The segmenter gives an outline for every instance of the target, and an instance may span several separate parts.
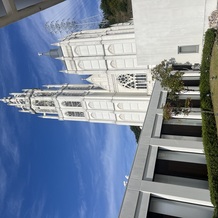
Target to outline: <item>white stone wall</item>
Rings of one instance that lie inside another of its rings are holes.
[[[217,5],[217,0],[168,0],[164,1],[160,0],[132,0],[135,29],[135,33],[137,52],[138,64],[142,65],[149,64],[158,64],[165,59],[175,58],[177,62],[184,63],[188,61],[192,63],[200,63],[201,59],[203,41],[204,33],[208,27],[208,17],[212,11],[216,9]],[[199,45],[199,53],[178,54],[178,46],[187,46],[190,45]]]

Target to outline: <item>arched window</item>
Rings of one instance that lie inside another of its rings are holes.
[[[123,75],[119,75],[118,80],[121,85],[127,88],[131,89],[136,88],[135,85],[135,79],[133,74],[121,74]]]
[[[18,99],[19,104],[25,104],[26,103],[25,99]]]
[[[82,107],[81,102],[68,101],[64,101],[63,103],[62,101],[62,105],[68,107]]]
[[[85,117],[84,112],[73,111],[69,111],[65,113],[65,115],[75,117],[84,117],[84,115]]]
[[[57,93],[55,92],[47,92],[39,91],[41,92],[36,91],[38,92],[34,92],[33,96],[35,97],[48,96],[53,96]]]
[[[146,89],[147,87],[147,82],[146,75],[144,74],[121,74],[117,79],[121,85],[129,89]]]
[[[55,105],[53,101],[47,100],[35,100],[35,102],[33,104],[36,106],[43,106],[54,107]]]

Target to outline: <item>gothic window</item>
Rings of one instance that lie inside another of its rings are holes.
[[[146,80],[147,76],[146,74],[136,74],[135,77],[138,78],[145,78]]]
[[[21,104],[25,104],[26,103],[24,99],[19,99],[19,103]]]
[[[48,96],[53,96],[57,93],[55,92],[36,92],[32,95],[35,97]]]
[[[55,105],[53,101],[45,100],[35,100],[34,105],[37,106],[43,106],[54,107]]]
[[[121,74],[123,75],[119,75],[119,77],[117,79],[121,85],[129,89],[145,89],[147,88],[147,84],[146,75],[144,74],[139,75],[141,74],[134,75],[136,74]]]
[[[24,94],[18,94],[20,95],[16,95],[16,97],[22,97],[20,98],[25,97],[27,96]]]
[[[65,115],[75,117],[84,117],[84,115],[85,117],[84,112],[73,111],[69,111],[65,113]]]
[[[62,105],[68,107],[82,107],[81,102],[68,101],[64,101],[63,103],[62,101]]]

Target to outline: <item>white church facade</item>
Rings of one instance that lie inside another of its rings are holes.
[[[150,98],[144,93],[118,93],[110,92],[94,85],[88,84],[75,85],[69,84],[63,85],[49,85],[42,89],[26,89],[21,93],[11,93],[11,96],[1,100],[9,105],[18,107],[21,112],[26,112],[34,114],[39,114],[39,117],[48,119],[52,119],[74,121],[83,121],[103,123],[108,123],[124,125],[142,126]]]
[[[208,186],[206,164],[202,141],[200,103],[200,95],[198,91],[199,82],[199,73],[195,69],[186,73],[187,86],[194,86],[194,93],[179,93],[179,99],[184,102],[188,95],[195,104],[195,108],[200,113],[190,114],[186,117],[175,117],[168,121],[164,121],[162,107],[167,101],[167,92],[161,88],[157,81],[152,94],[153,84],[150,69],[152,64],[158,64],[165,59],[174,59],[178,63],[200,63],[203,41],[203,35],[208,26],[206,19],[213,10],[217,9],[217,0],[168,0],[164,1],[158,0],[133,0],[134,26],[132,22],[117,25],[104,29],[83,31],[72,34],[54,45],[58,47],[43,54],[50,56],[63,62],[66,67],[64,73],[90,76],[86,79],[92,84],[83,84],[47,85],[42,89],[27,89],[20,93],[13,93],[8,97],[1,100],[9,105],[18,107],[20,111],[36,114],[43,118],[62,120],[82,121],[128,125],[143,126],[136,155],[128,181],[119,217],[123,218],[166,217],[198,217],[207,218],[212,217],[214,208],[210,201]]]
[[[72,74],[85,75],[89,75],[88,81],[110,92],[138,92],[136,93],[145,92],[151,94],[153,86],[149,65],[137,65],[136,49],[134,27],[133,21],[117,24],[107,28],[103,29],[88,30],[74,33],[71,34],[59,42],[54,44],[56,48],[52,49],[48,52],[39,54],[40,55],[46,55],[60,60],[65,64],[66,69],[61,72]]]
[[[83,121],[103,123],[110,123],[124,125],[142,126],[145,117],[153,87],[153,82],[149,66],[138,66],[136,58],[136,48],[133,21],[115,25],[104,29],[90,30],[73,33],[61,41],[55,44],[56,48],[52,49],[48,52],[39,54],[51,57],[62,61],[67,69],[62,72],[72,74],[87,75],[87,80],[90,84],[79,84],[49,85],[42,89],[33,89],[23,90],[23,93],[12,93],[10,97],[1,100],[8,104],[20,108],[20,112],[29,112],[35,114],[39,114],[41,118],[76,121]]]

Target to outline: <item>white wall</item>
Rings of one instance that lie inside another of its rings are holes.
[[[184,63],[187,61],[194,63],[200,63],[203,39],[203,35],[208,26],[208,17],[212,11],[216,9],[217,4],[217,0],[165,0],[132,0],[135,32],[137,51],[138,64],[158,64],[165,59],[176,58],[176,61]],[[178,54],[178,46],[186,46],[189,45],[199,45],[199,53],[187,54]]]

